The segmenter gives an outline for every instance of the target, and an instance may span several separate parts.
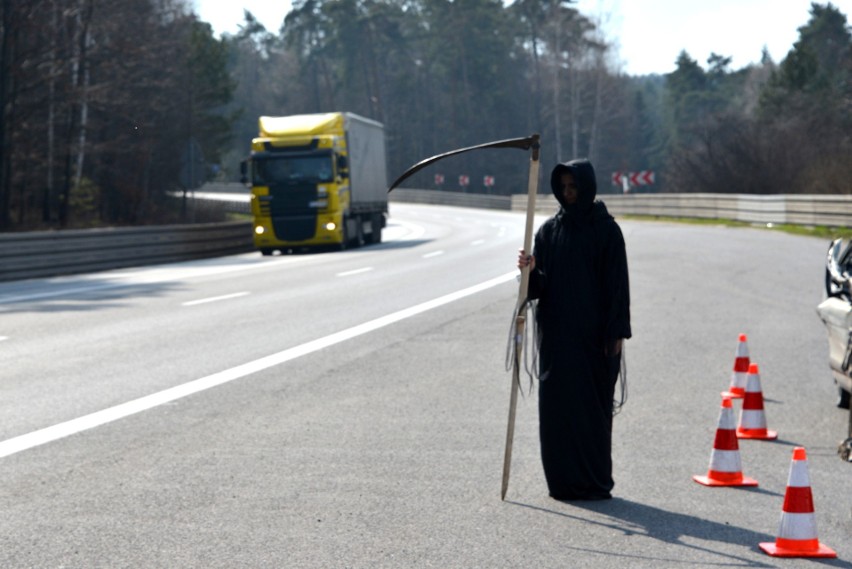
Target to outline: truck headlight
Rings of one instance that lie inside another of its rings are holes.
[[[256,226],[255,228],[255,232],[257,235],[261,235],[265,233],[265,228],[262,226]]]
[[[334,231],[336,228],[337,227],[335,223],[334,222],[330,222],[325,225],[325,229],[328,231]]]

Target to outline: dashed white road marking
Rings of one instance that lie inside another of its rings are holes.
[[[335,275],[338,277],[343,277],[355,275],[365,273],[374,270],[374,267],[367,267],[354,270],[338,273]]]
[[[472,246],[477,246],[482,244],[486,242],[485,241],[484,239],[478,239],[480,240],[476,240],[471,243]]]
[[[440,251],[435,251],[422,255],[422,258],[426,259],[436,257],[444,254],[444,250],[438,250]]]
[[[202,262],[177,263],[172,266],[146,267],[119,272],[108,271],[75,277],[61,277],[44,281],[56,287],[48,290],[20,293],[0,294],[0,311],[6,311],[9,304],[95,293],[128,287],[181,281],[186,279],[257,270],[268,270],[284,265],[299,265],[319,261],[322,257],[293,257],[285,256],[258,260],[252,259],[250,264],[246,264],[242,255],[235,264],[209,264]],[[386,242],[399,241],[409,241],[422,238],[426,232],[425,228],[417,224],[395,220],[389,222],[384,238]]]
[[[246,296],[250,294],[249,292],[240,292],[231,294],[213,297],[191,301],[185,302],[181,304],[184,306],[193,306],[225,300],[242,297]]]

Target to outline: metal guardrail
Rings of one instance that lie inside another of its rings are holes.
[[[445,205],[485,209],[511,210],[513,205],[512,197],[506,196],[501,196],[482,194],[470,194],[446,191],[409,189],[395,189],[390,195],[390,201],[437,205]],[[524,200],[524,209],[526,206]]]
[[[604,194],[599,196],[613,215],[636,215],[733,220],[749,223],[768,224],[787,224],[809,226],[852,227],[852,195],[785,195],[697,194]],[[537,212],[554,212],[559,208],[553,194],[538,195]],[[511,210],[525,210],[527,201],[526,195],[513,195]]]
[[[784,194],[770,195],[689,193],[691,194],[598,194],[598,198],[605,202],[612,215],[636,215],[734,220],[749,223],[765,223],[813,226],[852,227],[852,195],[814,195]],[[502,210],[523,211],[527,205],[527,195],[502,196],[419,189],[396,189],[389,195],[392,202],[415,203]],[[197,194],[200,199],[214,199],[225,205],[227,211],[248,213],[247,188],[239,184],[221,184],[216,186],[205,186],[205,191],[210,188],[209,192]],[[536,210],[541,213],[551,213],[558,210],[558,204],[551,193],[539,193]]]
[[[250,222],[225,223],[0,234],[0,281],[52,276],[221,256],[254,251]],[[767,196],[728,194],[602,194],[598,197],[603,200],[613,215],[637,215],[726,219],[754,223],[793,224],[815,226],[852,227],[852,195],[771,195]],[[501,196],[415,189],[395,189],[390,201],[502,210],[524,211],[527,203],[526,195]],[[189,195],[200,205],[238,213],[249,213],[249,192],[242,184],[209,185]],[[541,193],[537,200],[537,212],[547,214],[555,212],[559,207],[553,195]]]
[[[250,222],[229,222],[208,224],[52,231],[0,234],[0,281],[55,276],[86,272],[215,257],[248,252],[254,250]]]

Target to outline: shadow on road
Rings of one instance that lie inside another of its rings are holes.
[[[299,247],[288,248],[286,252],[276,251],[270,257],[286,256],[290,255],[297,256],[306,256],[324,254],[347,254],[380,250],[400,249],[411,248],[434,241],[434,239],[412,239],[408,240],[396,240],[386,241],[376,244],[366,244],[360,247],[349,247],[341,251],[338,246],[321,246]]]
[[[0,313],[28,313],[35,312],[48,313],[71,312],[87,312],[123,306],[135,297],[155,297],[164,296],[171,292],[183,288],[179,284],[166,282],[156,283],[123,283],[119,281],[105,280],[98,283],[87,283],[77,289],[70,287],[59,288],[55,291],[46,291],[41,294],[37,293],[17,299],[7,299],[0,297]]]
[[[757,562],[753,559],[731,554],[727,552],[686,542],[685,537],[691,540],[712,541],[743,546],[759,553],[758,544],[762,542],[774,542],[775,536],[725,523],[719,523],[691,515],[674,512],[616,497],[608,501],[562,503],[567,507],[594,512],[597,516],[591,517],[582,513],[572,514],[570,510],[552,509],[509,501],[507,503],[614,530],[626,536],[643,536],[663,542],[718,556],[724,559],[710,565],[739,565],[753,567],[777,567],[777,562],[768,556],[766,563]],[[620,551],[596,551],[602,554],[617,557],[646,559],[648,557]],[[821,564],[833,567],[852,567],[847,561],[835,560],[820,560]],[[663,562],[664,558],[653,558]]]
[[[435,239],[413,239],[409,240],[403,240],[385,241],[379,244],[371,245],[370,248],[378,250],[393,249],[404,249],[411,248],[433,242]]]

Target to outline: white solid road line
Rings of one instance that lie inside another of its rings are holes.
[[[516,279],[518,271],[513,271],[484,282],[408,308],[274,354],[186,383],[87,415],[0,442],[0,458],[8,456],[133,415],[241,378],[312,353],[384,327]]]
[[[225,300],[247,296],[251,292],[240,292],[231,294],[190,301],[182,303],[182,306],[192,306]]]

